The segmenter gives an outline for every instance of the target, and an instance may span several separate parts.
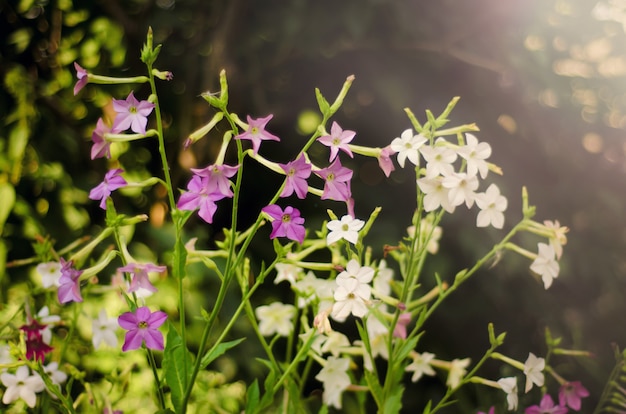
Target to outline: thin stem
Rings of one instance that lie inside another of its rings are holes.
[[[160,408],[164,411],[166,408],[165,399],[159,378],[156,363],[156,361],[152,352],[150,349],[147,349],[148,359],[155,379]]]

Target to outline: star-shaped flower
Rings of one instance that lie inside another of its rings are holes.
[[[390,145],[391,150],[397,152],[397,162],[403,169],[407,158],[408,158],[410,162],[419,167],[419,149],[424,143],[428,141],[423,135],[414,135],[412,129],[407,129],[401,133],[400,137],[395,138]]]
[[[568,382],[562,385],[559,390],[559,404],[564,407],[567,406],[571,408],[576,411],[579,411],[581,408],[581,399],[590,396],[589,392],[578,380],[573,382]]]
[[[545,289],[548,289],[551,285],[554,279],[557,278],[560,269],[559,264],[556,260],[555,256],[555,252],[552,246],[544,243],[538,243],[538,254],[536,258],[531,264],[530,269],[541,276],[544,284]]]
[[[157,329],[163,324],[167,318],[167,313],[160,311],[151,312],[148,307],[139,307],[133,312],[126,312],[118,317],[118,322],[120,326],[128,331],[125,336],[125,341],[122,348],[123,352],[140,348],[144,342],[147,348],[155,350],[164,350],[164,339],[162,333]]]
[[[104,135],[107,133],[117,134],[123,131],[118,127],[113,126],[109,127],[102,118],[99,118],[97,122],[96,128],[92,134],[92,138],[93,144],[91,150],[91,160],[102,157],[111,158],[110,148],[111,142],[107,141]]]
[[[239,166],[231,166],[223,164],[219,165],[215,164],[216,165],[210,165],[202,169],[198,169],[192,168],[191,170],[194,174],[207,179],[206,184],[207,188],[211,189],[215,189],[225,197],[232,198],[233,194],[231,188],[231,182],[229,179],[237,173]]]
[[[152,285],[149,278],[148,272],[152,272],[163,273],[167,270],[166,266],[158,266],[151,263],[147,263],[143,264],[139,263],[130,263],[125,266],[116,269],[120,272],[126,272],[133,275],[128,291],[132,292],[136,291],[140,288],[144,288],[151,292],[156,292],[157,288]]]
[[[89,194],[89,198],[93,200],[100,200],[99,208],[106,210],[106,200],[114,190],[118,189],[127,185],[126,180],[120,174],[125,171],[121,169],[112,169],[107,172],[102,183],[92,189]]]
[[[315,377],[318,381],[322,382],[324,386],[323,399],[324,403],[329,406],[333,406],[338,409],[342,409],[342,404],[341,397],[343,392],[351,383],[350,377],[347,373],[350,363],[350,358],[339,358],[329,355],[323,368]]]
[[[18,367],[15,374],[11,374],[7,372],[0,374],[0,380],[6,388],[3,395],[2,402],[7,405],[19,399],[21,399],[25,401],[28,407],[34,408],[36,404],[36,393],[42,392],[45,388],[45,385],[41,377],[37,374],[30,375],[30,369],[25,365]]]
[[[453,389],[457,387],[460,383],[466,373],[466,369],[470,363],[470,358],[466,358],[462,359],[455,359],[450,362],[450,367],[447,380],[446,381],[446,385]]]
[[[498,187],[492,183],[484,193],[479,193],[475,195],[475,201],[477,205],[481,210],[478,214],[476,223],[478,227],[486,227],[491,224],[494,228],[501,229],[503,228],[504,220],[505,218],[503,213],[507,207],[507,199],[501,195]]]
[[[257,154],[262,141],[267,140],[280,141],[280,138],[266,131],[265,128],[267,124],[273,117],[273,115],[268,115],[267,117],[254,119],[247,115],[248,129],[244,132],[236,136],[235,139],[246,139],[251,141],[253,149],[253,154]]]
[[[387,177],[391,176],[390,175],[395,169],[391,156],[396,152],[389,146],[382,148],[377,158],[378,160],[379,166],[385,175]]]
[[[478,172],[483,179],[488,175],[488,165],[485,160],[491,155],[491,148],[489,144],[484,142],[479,143],[477,138],[472,134],[466,133],[466,145],[457,149],[457,153],[466,160],[466,171],[469,176],[476,176]]]
[[[61,264],[58,262],[48,262],[44,263],[37,264],[36,271],[41,275],[42,285],[45,288],[49,288],[55,286],[59,287],[59,279],[61,276]]]
[[[273,219],[272,224],[272,231],[270,235],[271,239],[278,237],[286,237],[301,244],[303,243],[305,235],[305,229],[303,225],[305,220],[300,215],[300,211],[290,206],[287,206],[284,211],[281,207],[275,204],[272,204],[265,207],[261,210]]]
[[[439,176],[431,179],[423,177],[417,180],[418,187],[424,194],[423,205],[425,212],[431,212],[441,207],[449,213],[453,213],[455,208],[450,202],[450,189],[443,185],[443,177]]]
[[[100,311],[97,319],[92,319],[92,341],[94,349],[98,349],[102,343],[104,343],[112,347],[116,347],[118,341],[116,333],[118,326],[116,319],[107,317],[106,309],[102,308]]]
[[[445,141],[443,138],[439,138],[436,142],[434,146],[421,146],[420,151],[426,162],[426,178],[433,178],[440,175],[445,176],[451,175],[454,171],[453,164],[457,158],[457,153],[452,149],[445,145]]]
[[[330,245],[341,239],[344,239],[353,244],[356,244],[358,239],[358,232],[364,227],[365,223],[364,221],[354,218],[349,215],[345,215],[339,220],[333,220],[327,223],[326,227],[330,230],[329,234],[327,236],[327,244]]]
[[[300,155],[297,159],[286,164],[279,164],[285,173],[286,177],[285,185],[279,197],[287,197],[295,192],[297,197],[300,199],[305,199],[308,192],[308,187],[307,180],[311,173],[311,164],[307,162],[304,156]]]
[[[528,357],[524,364],[524,373],[526,376],[525,392],[528,393],[534,384],[540,387],[544,385],[544,376],[543,371],[545,367],[545,362],[544,358],[539,358],[535,356],[531,351]]]
[[[73,268],[73,261],[66,262],[62,257],[60,260],[62,266],[61,271],[61,276],[59,280],[60,285],[57,293],[59,302],[63,304],[73,301],[78,302],[82,302],[83,300],[80,290],[80,277],[83,272]]]
[[[255,309],[255,314],[259,320],[259,332],[264,336],[271,336],[275,334],[286,337],[290,335],[294,328],[293,319],[296,314],[296,308],[292,305],[279,302],[273,302],[272,304],[264,306],[260,306]]]
[[[134,96],[133,90],[125,100],[121,100],[113,99],[113,108],[117,114],[114,121],[113,128],[124,131],[130,128],[133,132],[140,134],[145,134],[146,132],[147,118],[155,107],[155,105],[147,100],[138,101]]]
[[[353,171],[341,165],[339,158],[337,158],[327,167],[320,170],[314,173],[326,181],[321,199],[329,199],[337,201],[348,201],[351,197],[350,181],[353,175]]]
[[[475,199],[475,192],[478,188],[479,184],[477,176],[471,176],[465,173],[454,173],[443,178],[442,183],[443,187],[447,188],[450,205],[455,207],[465,203],[468,208],[471,208]]]
[[[434,370],[430,364],[430,361],[434,359],[435,355],[431,353],[427,352],[420,353],[416,353],[412,354],[412,362],[404,368],[408,372],[413,372],[411,379],[412,382],[416,382],[424,375],[433,376],[436,374]]]
[[[497,381],[498,384],[501,388],[507,395],[508,410],[517,410],[518,404],[518,398],[517,377],[505,377],[507,378],[502,378]]]
[[[337,122],[333,121],[330,135],[326,135],[322,136],[317,139],[320,143],[330,147],[330,151],[329,162],[331,162],[337,157],[339,149],[341,150],[353,158],[353,154],[348,145],[353,139],[356,133],[355,131],[345,130],[342,129]]]
[[[206,223],[212,223],[213,217],[217,209],[217,202],[227,196],[219,189],[219,185],[215,181],[211,181],[209,177],[203,177],[199,175],[194,175],[189,182],[187,186],[188,191],[181,195],[177,203],[177,208],[181,210],[193,211],[199,208],[198,214]]]
[[[545,394],[542,399],[539,405],[535,405],[527,408],[526,407],[525,414],[568,414],[568,408],[560,405],[555,405],[555,404],[552,398],[549,394]]]

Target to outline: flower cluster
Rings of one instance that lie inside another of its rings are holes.
[[[273,115],[241,118],[228,109],[228,85],[224,71],[220,75],[220,92],[201,95],[216,112],[208,123],[190,134],[183,144],[184,152],[210,132],[223,133],[216,158],[203,168],[191,168],[184,190],[177,188],[170,175],[155,79],[170,80],[172,74],[152,68],[160,47],[153,47],[151,31],[140,57],[148,67],[148,76],[118,79],[91,74],[76,63],[76,95],[89,83],[149,83],[151,92],[147,100],[139,100],[132,90],[125,99],[111,99],[115,119],[98,118],[92,136],[91,159],[106,157],[112,167],[89,195],[106,213],[106,227],[88,242],[82,241],[58,251],[51,247],[40,248],[36,291],[54,302],[54,315],[46,305],[33,317],[28,298],[24,307],[26,318],[10,348],[17,360],[3,361],[13,370],[0,373],[4,404],[22,403],[34,408],[43,389],[71,411],[81,404],[96,406],[98,412],[114,412],[109,396],[98,394],[88,383],[90,379],[65,352],[67,346],[83,340],[84,348],[130,358],[142,349],[148,358],[141,358],[154,382],[160,411],[186,412],[197,401],[211,405],[193,389],[213,361],[243,340],[226,340],[241,315],[246,315],[264,357],[257,359],[268,372],[261,388],[255,380],[232,411],[264,412],[280,405],[287,412],[308,412],[300,395],[305,384],[314,379],[323,386],[323,405],[341,410],[346,394],[368,392],[381,412],[399,413],[405,375],[415,383],[439,375],[443,391],[437,401],[428,403],[433,413],[452,403],[456,391],[470,382],[501,390],[509,411],[519,410],[518,375],[491,380],[476,375],[489,358],[507,364],[524,376],[524,393],[544,393],[539,402],[525,409],[526,414],[578,412],[588,392],[578,381],[565,381],[550,364],[549,355],[565,354],[556,340],[549,340],[545,359],[530,352],[524,363],[495,351],[505,340],[489,325],[490,347],[477,363],[468,357],[442,358],[424,347],[425,322],[445,300],[484,265],[508,250],[529,258],[531,271],[549,288],[557,276],[568,229],[556,221],[537,222],[524,190],[521,221],[475,264],[458,270],[456,274],[428,274],[424,263],[439,252],[444,217],[461,206],[478,207],[475,226],[503,229],[508,201],[495,183],[485,183],[490,172],[501,174],[500,168],[488,161],[492,152],[490,145],[478,140],[475,124],[443,129],[456,102],[455,98],[438,118],[427,112],[428,122],[423,125],[407,110],[412,125],[379,149],[354,144],[356,133],[333,119],[354,78],[349,76],[333,104],[316,91],[322,121],[296,155],[281,163],[266,155],[282,139],[270,131]],[[365,244],[381,208],[359,217],[351,186],[358,155],[374,159],[388,178],[396,168],[415,167],[414,212],[402,241],[378,250]],[[231,226],[212,241],[217,248],[203,251],[197,238],[186,240],[185,224],[196,214],[205,223],[213,225],[216,212],[231,201],[236,204],[245,188],[243,159],[249,158],[284,178],[279,188],[268,188],[253,224],[243,229],[237,204],[231,209]],[[130,217],[118,213],[112,192],[123,187],[143,188],[157,184],[165,189],[171,221],[171,253],[149,252],[132,240],[134,226],[148,219],[145,215]],[[124,158],[115,147],[116,142],[157,139],[164,175],[137,182],[124,169]],[[314,229],[289,199],[339,201],[339,207],[326,210],[330,218]],[[189,293],[199,277],[188,278],[197,263],[209,270],[193,274],[216,278],[217,292],[210,293],[210,310],[200,309]],[[136,397],[128,389],[127,375],[142,369],[137,361],[106,376],[113,389],[128,393],[115,401]],[[272,276],[274,284],[290,289],[293,304],[283,303],[273,291],[267,300],[253,295]],[[275,248],[275,259],[257,264],[248,250],[256,236]],[[73,393],[59,388],[68,375],[58,369],[60,363],[68,364],[68,372],[84,384],[85,393],[73,401]],[[536,253],[517,244],[514,237],[523,231],[541,237]],[[548,393],[551,379],[560,385],[557,404]],[[319,160],[309,148],[315,145],[329,155]],[[228,150],[237,152],[237,164],[225,160]],[[239,284],[238,297],[232,301],[232,283]],[[104,282],[107,269],[115,270],[110,283]],[[190,346],[199,325],[202,331]],[[155,358],[155,352],[163,351],[162,358]]]

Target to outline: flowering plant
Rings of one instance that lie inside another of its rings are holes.
[[[150,30],[140,57],[147,67],[147,76],[119,79],[92,74],[75,63],[78,78],[74,94],[91,84],[149,84],[151,93],[146,100],[139,100],[132,91],[125,100],[113,99],[114,122],[100,118],[93,133],[91,159],[106,158],[111,168],[89,195],[106,213],[105,227],[88,244],[77,243],[57,251],[45,237],[36,245],[39,279],[36,291],[12,311],[26,321],[19,329],[4,325],[6,341],[2,362],[3,404],[73,412],[144,412],[149,409],[160,412],[310,412],[320,406],[320,412],[358,407],[359,413],[374,405],[379,413],[400,413],[406,386],[434,376],[442,377],[443,393],[433,395],[422,410],[433,414],[454,403],[458,389],[473,383],[503,391],[501,409],[518,410],[518,378],[524,377],[524,394],[539,386],[544,397],[537,396],[526,413],[578,411],[587,392],[580,382],[564,379],[549,362],[556,355],[585,356],[586,352],[565,349],[547,331],[547,352],[540,358],[530,351],[525,362],[497,351],[506,338],[489,323],[486,336],[489,346],[478,362],[465,357],[442,359],[421,345],[425,323],[451,294],[484,267],[509,251],[523,256],[546,290],[559,275],[559,261],[568,230],[556,221],[537,222],[525,188],[522,192],[522,218],[480,260],[447,276],[424,271],[429,257],[438,253],[443,217],[460,209],[477,207],[476,226],[503,229],[508,202],[496,184],[486,181],[501,169],[489,161],[491,146],[477,138],[475,124],[446,127],[458,98],[454,98],[438,117],[428,110],[423,124],[409,109],[405,110],[411,125],[382,148],[352,144],[357,134],[333,120],[355,77],[349,76],[332,104],[317,89],[315,93],[322,120],[297,154],[282,164],[264,155],[282,139],[270,132],[272,116],[242,118],[230,110],[226,73],[220,73],[220,93],[202,95],[216,114],[182,144],[188,151],[212,130],[224,130],[216,159],[205,168],[191,168],[186,189],[179,191],[172,182],[156,81],[171,79],[172,74],[154,67],[161,46],[154,47]],[[353,171],[342,163],[342,157],[373,157],[388,178],[397,165],[415,171],[415,209],[405,237],[394,246],[370,246],[364,243],[382,209],[363,215],[350,189]],[[117,211],[115,201],[126,188],[142,189],[158,185],[166,191],[173,235],[166,252],[148,259],[136,253],[132,231],[148,219],[148,215],[127,216]],[[285,178],[280,186],[268,191],[252,225],[240,225],[240,197],[248,158]],[[116,158],[116,145],[139,140],[157,140],[163,175],[139,181],[125,173],[123,158]],[[217,376],[210,369],[220,357],[246,341],[256,341],[265,355],[245,363],[257,364],[260,377],[247,384]],[[230,224],[212,249],[200,249],[185,231],[195,214],[208,225],[213,223],[216,212],[230,204]],[[307,218],[290,202],[315,198],[339,202],[327,211],[329,219],[319,227],[307,226]],[[250,258],[251,242],[262,237],[272,240],[274,256],[256,269]],[[272,283],[289,288],[293,304],[277,300],[256,305],[259,289]],[[217,288],[207,309],[192,300],[198,277],[212,278]],[[488,360],[502,361],[508,376],[491,380],[478,374]],[[328,147],[328,161],[316,162],[309,152],[314,144]],[[531,233],[541,241],[525,248],[516,242],[519,233]],[[323,387],[321,402],[304,397],[309,384]],[[237,325],[245,315],[250,330],[239,336]],[[36,298],[47,305],[36,316],[31,313]],[[112,267],[116,271],[109,284],[100,282]],[[227,163],[227,150],[234,147],[236,163]],[[556,405],[549,393],[556,386],[560,388]]]

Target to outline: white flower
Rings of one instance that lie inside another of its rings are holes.
[[[481,210],[478,214],[476,224],[477,222],[477,227],[486,227],[491,224],[495,228],[502,229],[504,222],[504,216],[503,212],[507,209],[507,199],[501,195],[499,189],[495,184],[491,184],[488,188],[485,193],[476,194],[475,201],[477,205]]]
[[[292,264],[284,263],[276,263],[275,267],[277,271],[277,274],[274,280],[274,284],[278,284],[282,281],[287,281],[293,286],[303,273],[303,271],[301,267]]]
[[[399,165],[404,169],[405,160],[408,158],[414,165],[419,166],[419,149],[427,140],[423,135],[413,135],[413,129],[408,129],[403,131],[400,137],[395,139],[391,142],[390,147],[393,151],[397,152],[397,160]]]
[[[97,319],[92,320],[92,341],[94,349],[98,349],[103,342],[112,347],[116,347],[118,342],[116,331],[118,327],[117,319],[107,317],[107,313],[105,309],[101,309]]]
[[[339,321],[343,321],[350,314],[359,317],[363,317],[367,312],[367,308],[366,303],[369,302],[371,295],[371,288],[369,284],[372,280],[375,272],[372,268],[365,266],[361,267],[356,260],[352,259],[348,263],[345,270],[338,275],[336,279],[337,288],[334,293],[335,302],[332,311],[332,317]]]
[[[58,262],[48,262],[44,263],[41,263],[36,266],[36,271],[41,275],[42,283],[43,288],[49,288],[54,286],[58,287],[60,285],[59,280],[61,276],[61,264]]]
[[[435,144],[441,144],[443,145],[429,146],[424,146],[420,148],[420,152],[426,161],[426,178],[433,178],[439,175],[445,176],[450,175],[454,172],[453,164],[457,158],[457,153],[452,149],[446,146],[444,138],[438,138]]]
[[[466,145],[457,149],[457,153],[466,160],[467,167],[466,171],[469,176],[475,176],[479,171],[481,178],[485,179],[488,173],[488,165],[485,160],[491,155],[491,148],[488,143],[484,142],[479,143],[477,138],[473,135],[468,133],[466,134]]]
[[[558,220],[553,221],[547,220],[542,223],[548,228],[554,231],[554,237],[550,237],[549,240],[550,245],[552,246],[555,252],[557,260],[560,260],[563,252],[563,245],[567,244],[567,238],[566,234],[569,230],[569,228],[565,226],[561,226]]]
[[[501,388],[507,395],[508,410],[517,410],[518,404],[518,398],[517,377],[505,377],[507,378],[502,378],[497,381],[498,384]]]
[[[52,334],[51,329],[49,325],[62,321],[61,320],[60,316],[56,315],[50,315],[50,311],[47,305],[40,309],[40,310],[37,314],[37,320],[46,326],[41,332],[43,342],[47,344],[51,344]]]
[[[531,265],[530,269],[541,276],[544,284],[545,289],[547,289],[551,286],[553,279],[557,278],[560,268],[558,263],[555,258],[555,252],[553,247],[544,243],[538,243],[538,255]]]
[[[335,331],[330,331],[326,336],[325,340],[324,340],[320,349],[320,354],[329,353],[333,355],[333,356],[338,357],[342,349],[350,346],[350,342],[348,338],[343,334],[339,332]]]
[[[34,408],[36,401],[36,394],[44,390],[45,386],[43,381],[38,374],[31,375],[28,367],[24,365],[18,367],[15,374],[11,374],[6,372],[0,374],[0,380],[7,389],[5,391],[2,400],[3,403],[7,405],[21,398],[30,408]]]
[[[470,358],[466,358],[461,360],[455,359],[450,362],[450,367],[446,384],[451,388],[456,388],[466,373],[466,369],[470,362]]]
[[[468,208],[471,208],[474,202],[475,196],[475,190],[478,188],[479,184],[477,176],[471,176],[465,173],[454,173],[451,175],[443,178],[442,185],[449,190],[448,195],[450,204],[455,207],[465,203]]]
[[[320,372],[315,377],[318,381],[322,382],[324,386],[323,399],[324,403],[329,406],[333,406],[338,409],[342,409],[342,404],[341,397],[343,392],[351,383],[349,375],[347,373],[350,363],[350,359],[346,358],[339,358],[332,356],[327,358],[326,363]]]
[[[393,279],[393,269],[387,267],[386,261],[383,258],[379,263],[378,267],[378,271],[375,276],[373,280],[374,293],[378,295],[390,296],[391,292],[391,282]]]
[[[359,230],[361,230],[365,224],[363,220],[356,219],[349,215],[345,215],[339,220],[333,220],[328,222],[326,226],[330,232],[327,236],[327,244],[329,245],[341,239],[344,239],[353,244],[357,244]]]
[[[524,373],[526,377],[525,391],[526,393],[532,389],[533,383],[539,387],[543,386],[544,382],[544,376],[543,371],[545,367],[545,360],[542,358],[538,358],[531,352],[528,357],[524,364]]]
[[[293,319],[296,313],[296,309],[293,305],[280,303],[281,302],[273,302],[272,304],[265,306],[260,306],[256,308],[255,313],[259,321],[259,331],[264,336],[270,336],[276,333],[282,336],[289,336],[294,328],[292,319]]]
[[[333,295],[333,291],[336,285],[335,281],[331,280],[317,278],[313,272],[309,271],[304,277],[296,282],[291,288],[298,293],[297,308],[303,308],[307,305],[316,300],[320,302],[318,308],[320,309],[324,309],[332,304]]]
[[[10,346],[7,344],[2,344],[4,345],[0,345],[0,365],[10,364],[14,362],[15,362],[15,360],[11,354],[10,350],[11,350]],[[6,369],[2,369],[1,373],[2,372],[6,371]]]
[[[49,377],[53,383],[59,386],[67,380],[67,375],[65,372],[58,370],[58,362],[51,362],[44,367],[44,371]]]
[[[443,177],[439,176],[434,178],[421,178],[416,181],[420,189],[425,195],[423,201],[424,210],[427,212],[433,211],[441,207],[449,213],[453,213],[455,207],[449,202],[449,189],[443,186]]]
[[[431,360],[434,359],[435,355],[427,352],[420,353],[416,353],[412,355],[413,361],[404,369],[408,372],[413,372],[411,379],[412,382],[416,382],[424,375],[434,376],[435,372],[430,363]]]

